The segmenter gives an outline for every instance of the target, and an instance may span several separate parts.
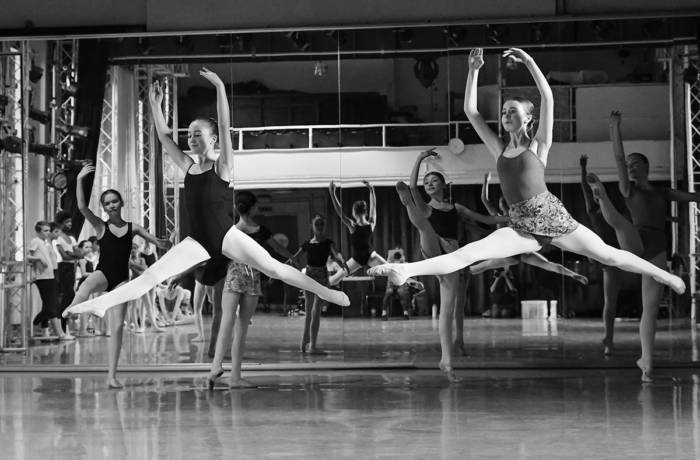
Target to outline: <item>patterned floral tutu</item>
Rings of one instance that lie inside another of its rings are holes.
[[[548,191],[546,191],[524,201],[511,205],[509,209],[510,227],[519,232],[532,235],[542,244],[549,244],[553,238],[563,236],[571,233],[580,225],[568,212],[558,198]]]
[[[252,295],[262,295],[261,289],[260,272],[257,270],[245,264],[233,261],[231,261],[228,266],[225,282],[224,291],[228,292]]]

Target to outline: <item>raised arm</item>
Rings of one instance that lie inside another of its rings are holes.
[[[334,210],[341,220],[342,223],[352,232],[354,228],[354,224],[352,220],[348,217],[343,214],[342,207],[337,197],[336,192],[336,187],[334,181],[331,181],[329,185],[329,192]]]
[[[431,210],[420,193],[418,185],[418,178],[421,164],[426,158],[433,157],[437,157],[438,155],[434,148],[427,150],[420,153],[415,162],[411,173],[410,182],[410,190],[415,206],[426,216],[430,215]]]
[[[94,174],[96,168],[91,164],[86,164],[81,170],[77,176],[76,197],[78,208],[80,212],[84,217],[93,227],[100,238],[104,231],[104,222],[90,210],[86,201],[84,193],[84,179],[90,174]]]
[[[139,224],[133,223],[132,226],[132,233],[140,236],[146,241],[153,244],[160,249],[169,250],[172,246],[172,241],[169,239],[164,239],[158,238],[152,234]]]
[[[554,113],[554,104],[552,91],[546,78],[530,55],[518,48],[510,48],[504,52],[504,57],[523,63],[529,71],[533,78],[540,94],[540,109],[538,129],[534,137],[538,144],[536,153],[542,162],[546,165],[549,151],[552,144],[553,123]]]
[[[588,158],[585,154],[580,156],[580,181],[583,193],[586,210],[586,212],[590,215],[592,211],[596,208],[594,199],[592,191],[587,179],[587,164]]]
[[[220,154],[217,161],[217,173],[222,180],[229,182],[233,180],[233,149],[231,137],[231,131],[230,110],[226,92],[225,85],[218,75],[203,67],[199,74],[213,84],[216,89],[217,95],[217,117],[218,125]]]
[[[507,223],[511,220],[505,216],[492,216],[494,215],[488,216],[484,215],[474,211],[460,204],[455,204],[455,206],[461,219],[464,221],[471,221],[478,222],[489,225],[497,225]]]
[[[618,185],[621,193],[626,199],[630,194],[631,186],[628,174],[625,154],[622,139],[620,125],[621,127],[621,113],[618,111],[613,111],[610,115],[609,123],[610,137],[612,144],[615,161],[618,173]]]
[[[190,157],[183,153],[179,147],[171,137],[171,131],[166,122],[162,109],[163,93],[159,82],[157,80],[151,84],[149,92],[149,103],[154,124],[159,140],[166,152],[180,169],[185,173],[194,162]]]
[[[484,65],[483,54],[483,49],[479,48],[475,48],[470,53],[468,60],[468,76],[465,90],[464,107],[464,111],[472,126],[476,131],[482,141],[486,146],[491,154],[496,158],[501,154],[504,146],[502,141],[489,127],[483,117],[478,111],[477,106],[477,84],[479,69]]]
[[[368,187],[369,191],[369,214],[368,219],[371,225],[373,231],[376,224],[376,194],[373,186],[367,181],[363,179],[362,183]]]
[[[491,176],[491,172],[489,172],[484,175],[484,181],[482,185],[481,196],[481,200],[484,205],[491,216],[498,216],[499,214],[498,209],[490,202],[488,194],[488,189],[489,183]]]

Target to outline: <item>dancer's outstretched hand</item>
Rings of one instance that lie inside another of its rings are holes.
[[[476,48],[471,50],[469,56],[468,61],[468,65],[470,70],[477,70],[481,68],[484,64],[483,53],[483,48]]]
[[[490,171],[484,175],[484,180],[487,185],[490,181],[492,176]]]
[[[329,189],[331,192],[335,192],[336,186],[335,182],[332,179],[329,184]]]
[[[580,157],[579,162],[581,167],[585,169],[587,167],[588,157],[586,154],[582,154]]]
[[[621,112],[615,110],[611,112],[609,122],[611,127],[615,127],[619,128],[621,123]]]
[[[224,86],[223,82],[217,74],[203,67],[200,71],[199,74],[210,82],[215,86]]]
[[[361,180],[362,184],[370,188],[372,187],[369,181],[365,180]]]
[[[159,81],[157,80],[152,82],[149,89],[149,101],[152,106],[157,107],[161,107],[163,99],[163,91]]]
[[[521,49],[517,48],[510,48],[503,52],[503,58],[511,59],[515,62],[528,64],[527,63],[533,60],[531,56]]]
[[[95,172],[95,166],[90,163],[86,163],[80,171],[77,177],[77,180],[80,181],[84,179],[87,175],[92,174]]]

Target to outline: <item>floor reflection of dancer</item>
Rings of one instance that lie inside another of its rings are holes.
[[[626,251],[608,246],[593,232],[573,219],[558,199],[547,190],[544,173],[548,155],[552,142],[553,112],[553,96],[546,79],[531,57],[521,49],[511,48],[504,53],[505,57],[524,63],[532,75],[540,92],[541,102],[539,127],[533,138],[529,131],[533,120],[533,104],[528,100],[510,98],[503,104],[501,122],[510,139],[506,143],[490,129],[477,109],[477,80],[479,70],[484,63],[481,48],[470,52],[468,63],[469,70],[465,93],[465,111],[469,120],[490,152],[497,160],[497,168],[504,197],[509,207],[510,224],[493,232],[485,238],[471,243],[451,253],[422,261],[406,264],[386,264],[371,268],[369,274],[390,276],[397,283],[411,276],[448,274],[481,260],[510,257],[519,254],[538,251],[545,244],[550,243],[562,249],[584,255],[605,264],[649,276],[661,283],[669,285],[677,292],[683,293],[686,287],[680,278]],[[646,374],[652,360],[644,354],[646,361],[639,361],[639,366]],[[630,165],[630,174],[639,166]],[[659,216],[658,210],[650,215]]]
[[[611,246],[620,248],[639,256],[644,251],[639,234],[630,221],[620,214],[610,200],[603,185],[594,174],[588,174],[587,167],[587,156],[583,154],[580,158],[581,174],[581,182],[587,214],[593,229],[605,242]],[[613,346],[614,326],[618,296],[625,283],[626,274],[615,267],[602,265],[604,302],[603,315],[605,335],[603,341],[603,352],[606,357],[612,355]]]
[[[660,270],[666,266],[666,243],[665,222],[670,201],[687,202],[696,202],[700,199],[699,195],[664,187],[658,187],[649,183],[649,161],[642,153],[632,153],[625,156],[620,127],[621,121],[621,114],[615,110],[610,117],[610,134],[618,172],[619,188],[624,198],[631,215],[632,221],[639,234],[643,247],[642,257]],[[648,273],[642,273],[642,296],[643,310],[640,325],[640,335],[642,350],[642,355],[637,364],[643,372],[642,379],[646,381],[651,380],[649,376],[652,370],[656,322],[659,304],[663,289],[663,280],[652,276]]]
[[[307,255],[306,275],[324,285],[329,285],[329,276],[327,268],[327,263],[330,257],[348,272],[350,271],[343,259],[342,255],[336,248],[334,242],[325,235],[326,221],[322,215],[316,213],[311,221],[312,238],[304,242],[299,249],[292,257],[292,262],[303,253]],[[308,345],[310,353],[321,353],[317,348],[317,340],[320,324],[321,314],[325,301],[309,291],[304,291],[306,310],[304,330],[300,347],[300,352],[305,353]]]
[[[368,181],[362,181],[369,188],[369,208],[366,201],[362,200],[355,201],[352,206],[352,219],[343,213],[341,204],[337,196],[335,183],[331,181],[329,189],[333,206],[337,214],[350,233],[351,256],[347,261],[347,269],[340,270],[330,278],[330,286],[336,285],[345,277],[351,275],[362,267],[371,267],[386,263],[386,260],[375,251],[373,245],[373,234],[376,224],[376,197],[374,188]]]
[[[491,269],[511,267],[522,262],[523,263],[540,268],[547,271],[570,277],[583,285],[588,285],[588,278],[573,271],[560,264],[552,262],[542,255],[536,252],[532,252],[513,257],[486,260],[473,265],[470,268],[472,274],[478,274]],[[495,216],[507,216],[508,212],[508,206],[503,199],[499,200],[500,213],[493,203],[489,200],[488,193],[488,187],[491,174],[490,172],[485,175],[482,187],[481,198],[490,215]]]
[[[88,208],[83,189],[85,177],[95,172],[95,166],[85,165],[77,177],[76,197],[79,210],[89,224],[93,226],[99,241],[101,252],[100,260],[96,268],[81,285],[76,293],[71,306],[84,302],[92,294],[112,290],[129,279],[129,261],[132,250],[132,237],[138,235],[162,249],[168,249],[172,244],[166,239],[159,239],[152,235],[140,225],[124,221],[121,214],[124,202],[119,192],[111,189],[103,191],[99,200],[108,218],[104,222]],[[116,378],[116,370],[121,349],[126,304],[120,304],[112,310],[112,317],[109,323],[112,328],[109,341],[108,386],[112,388],[121,388],[121,384]]]
[[[459,228],[461,221],[475,221],[488,224],[495,224],[508,219],[482,215],[460,204],[452,204],[446,191],[448,186],[443,175],[437,171],[428,172],[423,179],[423,186],[430,199],[429,203],[425,202],[418,188],[418,179],[421,163],[426,159],[438,154],[432,149],[420,153],[411,172],[410,187],[401,181],[397,183],[396,188],[401,201],[407,210],[410,221],[419,231],[421,250],[424,257],[428,258],[450,253],[458,249]],[[452,348],[464,354],[463,329],[463,306],[467,288],[467,279],[459,273],[448,273],[438,276],[440,288],[440,305],[439,330],[442,353],[440,368],[447,373],[450,380],[455,378],[452,368]],[[452,338],[453,316],[457,324],[455,339],[453,344]]]
[[[230,133],[230,112],[224,82],[214,73],[204,68],[199,74],[216,87],[218,122],[207,119],[196,119],[188,126],[188,144],[191,150],[200,160],[196,164],[172,139],[162,109],[163,93],[159,83],[154,81],[149,94],[149,101],[159,139],[167,153],[185,175],[185,200],[190,222],[191,236],[205,248],[211,257],[205,266],[197,271],[194,304],[200,303],[204,295],[204,285],[215,285],[219,288],[215,298],[215,314],[220,311],[221,293],[229,259],[253,266],[272,278],[276,278],[300,288],[312,290],[324,298],[340,305],[349,305],[349,300],[344,293],[328,289],[302,274],[295,269],[272,258],[269,253],[252,239],[233,225],[232,191],[229,186],[233,178],[233,151]],[[212,326],[212,340],[209,352],[214,353],[214,338],[218,335],[219,317],[215,316]],[[218,139],[220,155],[214,150]]]
[[[227,346],[231,345],[232,367],[229,383],[229,388],[250,388],[256,386],[241,377],[241,367],[249,323],[257,307],[259,298],[262,293],[261,287],[260,272],[252,267],[237,261],[231,261],[228,266],[222,298],[222,318],[216,341],[216,347],[208,380],[208,387],[213,390],[216,379],[224,373],[222,365]],[[259,244],[264,243],[277,253],[288,259],[292,257],[291,253],[274,239],[269,229],[256,223],[252,216],[257,200],[254,194],[248,191],[241,191],[236,194],[236,209],[240,217],[235,227]]]

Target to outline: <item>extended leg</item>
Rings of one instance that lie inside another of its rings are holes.
[[[567,268],[560,264],[552,262],[540,254],[535,252],[531,253],[527,253],[520,256],[521,261],[525,263],[542,269],[548,271],[573,278],[575,280],[584,285],[588,285],[588,279],[583,275],[577,273]]]
[[[594,174],[589,174],[588,178],[593,194],[599,205],[605,221],[614,229],[621,249],[628,251],[638,256],[642,254],[643,250],[643,244],[637,230],[630,221],[620,214],[610,200],[604,186]]]
[[[330,302],[342,306],[349,306],[350,302],[347,296],[342,292],[333,290],[324,286],[290,266],[282,263],[273,258],[266,250],[247,235],[235,227],[232,227],[225,236],[222,249],[223,254],[232,259],[252,266],[272,278],[279,279],[298,288],[311,291]]]
[[[668,285],[677,293],[682,294],[685,290],[685,285],[682,279],[627,251],[614,248],[605,244],[599,236],[583,225],[579,225],[575,231],[567,235],[555,238],[552,242],[557,247],[592,258],[606,265],[617,267],[623,270],[648,276],[661,283]]]
[[[428,275],[444,275],[457,271],[478,261],[496,258],[505,258],[527,252],[535,252],[541,248],[540,244],[533,237],[521,235],[511,228],[505,227],[497,230],[484,238],[468,244],[451,253],[416,262],[404,264],[385,264],[370,269],[369,275],[388,276],[393,283],[400,285],[404,283],[408,277]]]

